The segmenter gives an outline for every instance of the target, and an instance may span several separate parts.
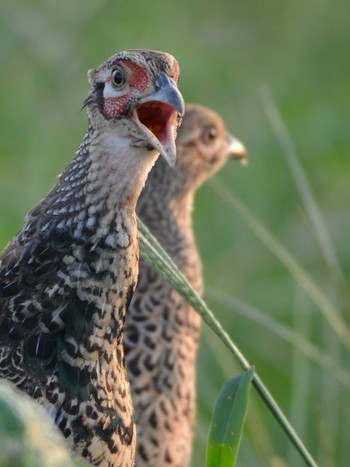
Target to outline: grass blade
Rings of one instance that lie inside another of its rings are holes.
[[[251,383],[254,370],[250,369],[226,382],[223,386],[219,394],[216,402],[210,430],[207,452],[207,456],[206,467],[231,467],[235,465],[245,418],[248,406]]]
[[[332,274],[336,274],[337,278],[343,282],[344,278],[334,249],[331,240],[330,235],[325,223],[322,215],[307,179],[306,175],[300,162],[296,151],[287,129],[279,112],[268,87],[263,85],[260,89],[260,94],[266,114],[273,130],[279,142],[292,175],[303,205],[311,224],[316,239],[325,263]]]
[[[208,288],[206,294],[209,299],[219,305],[224,306],[247,319],[264,328],[287,343],[291,344],[293,347],[325,370],[328,375],[330,374],[348,389],[350,389],[350,375],[327,353],[321,351],[317,346],[313,344],[300,333],[270,318],[268,315],[247,303],[228,295],[221,291],[210,288]]]
[[[308,180],[286,126],[268,87],[265,86],[260,89],[260,94],[266,114],[277,139],[282,149],[282,153],[285,157],[311,227],[311,231],[322,258],[329,272],[329,278],[333,281],[335,290],[338,294],[337,298],[348,318],[350,317],[349,298],[348,287],[344,279],[344,274],[340,267],[336,253],[332,243],[330,234],[309,183]],[[333,439],[337,438],[339,406],[339,389],[335,381],[329,378],[327,372],[324,377],[323,392],[324,398],[325,416],[327,423],[333,434]],[[329,355],[335,359],[341,360],[341,349],[339,343],[335,336],[329,333],[329,328],[324,329],[324,342],[323,347],[328,348]],[[334,457],[332,457],[336,449],[333,445],[329,452],[329,463],[334,464]]]
[[[294,348],[292,353],[291,374],[291,379],[293,383],[291,387],[290,418],[305,440],[309,438],[309,418],[308,409],[312,395],[312,369],[309,362],[305,359],[305,355],[301,354],[298,348]],[[309,312],[305,312],[304,296],[298,291],[296,292],[293,308],[293,326],[296,334],[305,335],[309,335],[311,330],[311,317]],[[295,465],[298,461],[295,450],[289,449],[287,456],[289,465]]]
[[[335,333],[346,348],[350,349],[350,330],[341,314],[327,296],[307,272],[292,255],[268,230],[254,214],[240,201],[236,198],[231,189],[228,189],[223,182],[214,179],[209,182],[214,189],[227,204],[234,209],[255,234],[265,245],[281,262],[300,286],[317,306],[319,310]]]
[[[271,437],[270,429],[262,415],[259,403],[254,397],[250,397],[248,410],[244,425],[244,432],[241,439],[245,439],[245,443],[240,448],[240,461],[249,465],[258,465],[261,467],[271,467],[273,462],[277,457],[276,453],[275,440]],[[202,355],[210,352],[217,368],[219,369],[224,380],[229,379],[236,367],[236,363],[229,358],[228,359],[227,348],[222,345],[218,345],[217,340],[212,338],[212,332],[207,326],[202,329]],[[203,393],[201,381],[203,381],[202,375],[198,375],[200,379],[199,384],[201,391],[198,398],[200,403],[204,403],[205,399]],[[291,443],[290,447],[297,457],[300,456]],[[249,456],[250,462],[242,460],[243,456]],[[278,457],[281,464],[279,467],[284,465],[282,459]]]

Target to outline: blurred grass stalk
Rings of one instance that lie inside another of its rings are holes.
[[[251,366],[244,356],[233,342],[229,336],[216,319],[211,311],[190,284],[158,242],[138,218],[138,222],[141,245],[141,253],[146,260],[154,267],[156,271],[176,289],[201,316],[202,318],[232,353],[244,370],[249,370]],[[278,405],[256,372],[251,380],[253,385],[290,440],[303,458],[307,465],[314,467],[318,466]]]
[[[297,351],[310,359],[326,371],[327,375],[331,375],[348,389],[350,389],[350,375],[327,353],[322,352],[317,346],[313,344],[299,332],[296,331],[271,319],[266,313],[249,304],[222,292],[209,287],[207,290],[206,295],[209,299],[217,304],[225,307],[253,322],[259,326],[264,328],[287,343],[291,344]]]
[[[339,264],[335,248],[332,243],[330,235],[322,214],[311,188],[310,184],[303,168],[301,164],[295,148],[283,119],[273,99],[271,92],[267,86],[260,86],[259,92],[268,120],[282,149],[282,153],[287,163],[294,181],[294,183],[311,226],[313,235],[317,246],[333,281],[342,296],[345,292],[347,294],[347,289],[343,273]]]
[[[223,182],[213,178],[209,183],[219,195],[243,220],[251,229],[255,234],[281,262],[300,286],[317,306],[319,311],[321,312],[328,323],[345,347],[350,350],[350,331],[340,312],[330,300],[309,274],[293,256],[247,207],[234,195],[231,188],[229,189]]]
[[[291,376],[293,383],[292,387],[290,408],[289,412],[291,421],[305,441],[308,442],[309,425],[309,411],[310,401],[312,397],[312,389],[311,378],[312,372],[310,367],[310,363],[300,351],[301,350],[294,346],[292,355]],[[311,327],[310,313],[305,311],[305,298],[298,289],[295,293],[295,297],[293,309],[293,322],[294,332],[298,335],[306,336],[310,335]],[[289,449],[287,455],[288,465],[297,465],[298,460],[295,454],[295,450]]]
[[[282,154],[287,162],[309,224],[313,238],[328,272],[329,283],[333,285],[334,298],[345,318],[349,319],[350,315],[348,286],[345,281],[330,234],[307,177],[287,128],[268,87],[260,86],[260,96],[268,119],[282,150]],[[326,371],[323,376],[323,404],[326,423],[333,436],[327,438],[327,443],[322,443],[322,458],[325,465],[333,465],[336,449],[334,441],[337,437],[337,432],[339,428],[339,412],[340,408],[339,387]],[[342,361],[342,351],[340,343],[334,334],[330,333],[329,327],[324,326],[323,347],[328,350],[328,354],[335,360]]]
[[[282,153],[287,163],[308,222],[316,245],[328,273],[329,284],[333,285],[335,294],[333,299],[337,306],[332,302],[320,287],[303,267],[292,255],[268,230],[247,207],[236,198],[233,193],[221,183],[213,179],[212,184],[221,197],[236,211],[257,236],[283,264],[298,284],[317,306],[325,319],[324,347],[328,349],[328,353],[322,353],[298,333],[285,328],[269,319],[258,314],[245,306],[246,314],[254,319],[269,325],[271,330],[296,346],[300,350],[326,369],[324,373],[323,395],[326,421],[333,435],[332,441],[328,438],[329,452],[323,452],[322,459],[328,458],[327,465],[331,465],[335,450],[334,440],[338,429],[339,403],[339,390],[335,379],[329,378],[329,372],[344,384],[348,385],[348,377],[337,362],[341,362],[342,350],[339,343],[350,349],[350,334],[348,326],[344,318],[348,317],[350,313],[348,302],[348,291],[340,265],[326,225],[298,156],[283,120],[274,102],[270,90],[266,86],[260,88],[260,94],[265,112],[277,139],[282,149]],[[300,356],[298,363],[303,360]]]

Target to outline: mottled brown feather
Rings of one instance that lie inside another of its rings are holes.
[[[190,461],[195,414],[195,364],[200,328],[200,317],[178,293],[173,290],[145,261],[141,260],[139,280],[126,320],[125,346],[127,367],[133,395],[137,430],[137,447],[136,466],[141,467],[187,467]],[[223,166],[231,156],[245,161],[246,154],[243,145],[228,134],[222,120],[215,112],[197,105],[188,105],[177,139],[177,161],[175,169],[167,168],[162,160],[158,160],[150,174],[137,206],[137,212],[197,291],[202,293],[202,280],[201,265],[192,227],[192,210],[194,194],[201,184]]]
[[[91,89],[85,104],[89,119],[89,129],[75,156],[48,195],[28,214],[25,226],[5,249],[0,258],[0,374],[37,400],[47,409],[73,449],[91,463],[100,466],[134,466],[135,434],[130,389],[125,370],[123,336],[125,313],[137,280],[139,249],[135,205],[148,173],[159,153],[150,142],[158,142],[137,120],[137,104],[158,91],[157,80],[159,76],[173,88],[172,98],[176,97],[177,61],[166,53],[143,50],[131,50],[117,54],[89,74]],[[120,91],[111,84],[113,69],[117,66],[125,72],[125,86]],[[163,117],[158,126],[167,123]],[[151,119],[158,119],[154,111]],[[137,70],[136,79],[132,71]]]

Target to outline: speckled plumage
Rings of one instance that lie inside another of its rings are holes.
[[[125,314],[137,280],[139,252],[135,205],[148,173],[159,153],[171,162],[175,155],[174,138],[183,103],[176,86],[179,72],[176,60],[168,54],[145,50],[130,50],[115,55],[98,68],[89,72],[91,89],[85,104],[89,119],[89,129],[75,156],[48,195],[28,215],[25,227],[7,246],[0,258],[0,374],[41,403],[52,416],[73,449],[91,463],[100,466],[134,466],[135,433],[129,383],[126,377],[123,344],[123,330]]]
[[[133,395],[137,433],[137,450],[136,467],[187,467],[190,462],[195,413],[195,364],[200,328],[200,317],[177,292],[172,289],[146,262],[141,259],[139,281],[126,317],[125,338],[126,362]],[[216,113],[201,106],[188,105],[177,139],[177,160],[175,169],[168,169],[162,160],[158,160],[150,174],[137,206],[137,212],[197,291],[202,292],[202,282],[201,265],[195,242],[191,216],[194,194],[198,187],[218,170],[232,156],[246,161],[245,149],[239,141],[228,135],[222,121]]]

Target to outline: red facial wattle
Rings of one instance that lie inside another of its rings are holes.
[[[129,95],[125,95],[118,98],[108,98],[104,99],[103,106],[103,113],[104,117],[108,120],[114,119],[119,117],[123,111],[127,102],[129,98]]]
[[[118,118],[122,115],[129,100],[132,99],[133,95],[141,95],[146,91],[149,81],[148,73],[140,66],[127,60],[119,60],[118,64],[123,68],[127,78],[128,92],[117,97],[109,97],[104,99],[103,108],[103,113],[106,119],[109,120]],[[113,81],[111,76],[106,79],[106,84],[109,84]]]

